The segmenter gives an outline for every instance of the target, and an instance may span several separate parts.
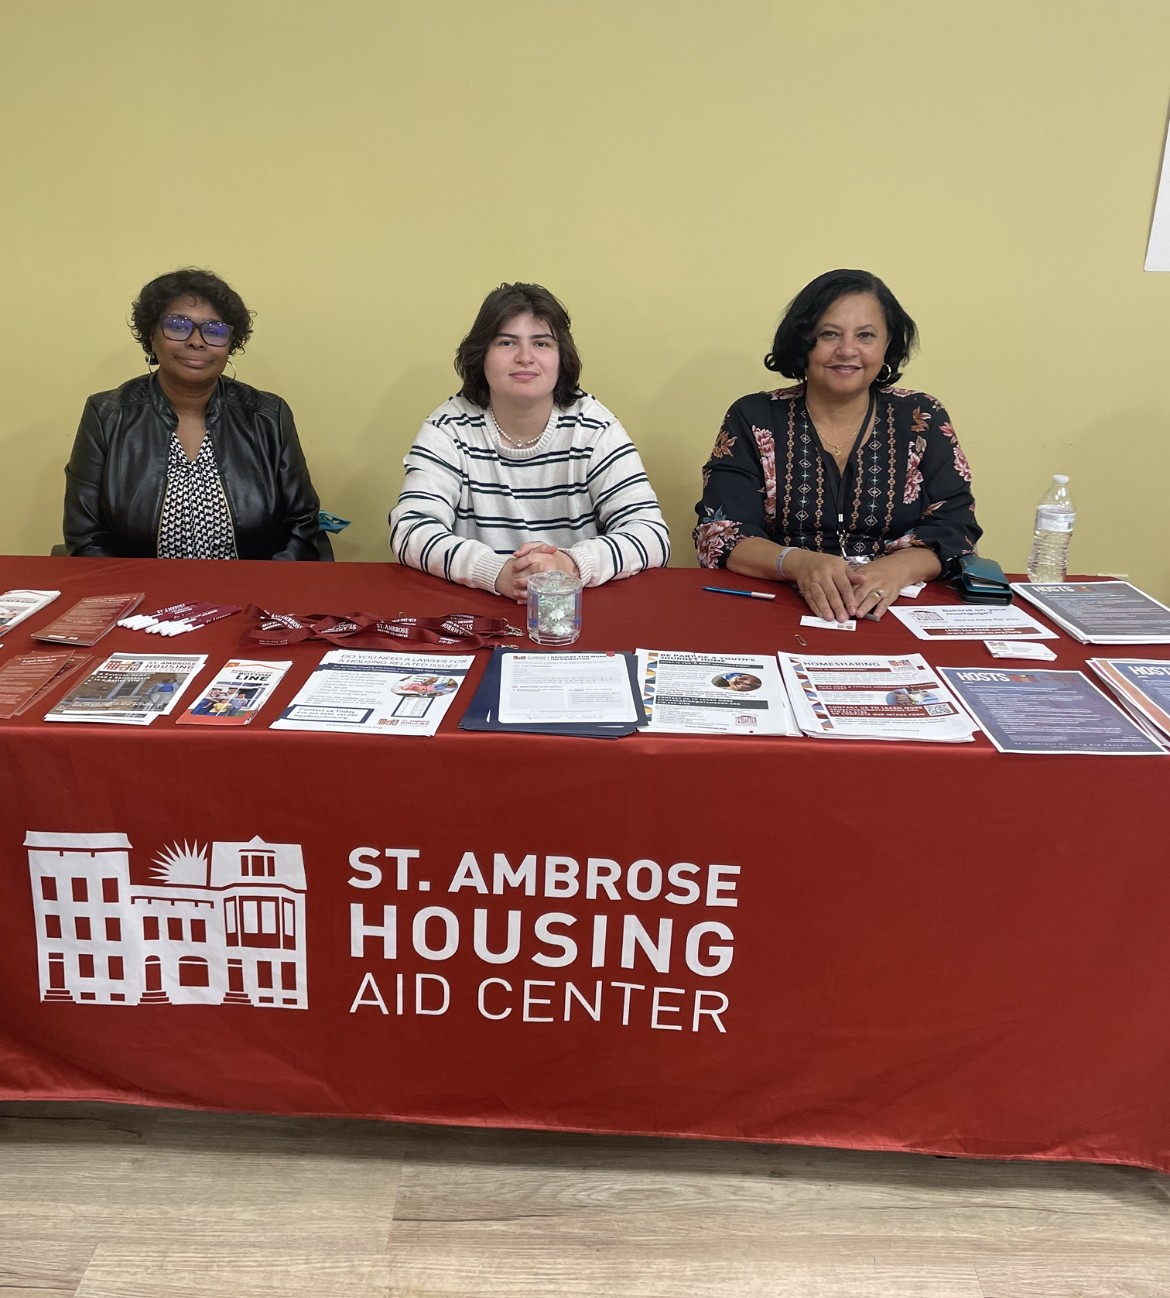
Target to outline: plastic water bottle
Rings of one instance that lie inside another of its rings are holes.
[[[1033,543],[1027,567],[1028,581],[1036,583],[1052,583],[1065,581],[1067,577],[1068,555],[1076,516],[1075,508],[1067,487],[1069,479],[1064,475],[1054,475],[1052,485],[1038,504],[1035,517]]]

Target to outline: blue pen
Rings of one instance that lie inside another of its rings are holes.
[[[711,587],[703,587],[704,591],[729,595],[746,597],[755,599],[768,600],[773,600],[777,597],[771,593],[763,593],[739,589]]]

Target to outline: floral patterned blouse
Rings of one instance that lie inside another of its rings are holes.
[[[973,551],[982,531],[975,519],[969,467],[944,407],[929,394],[889,386],[876,391],[876,425],[868,441],[852,454],[841,474],[832,456],[822,448],[805,409],[803,385],[742,397],[727,413],[703,473],[703,489],[694,536],[700,567],[723,567],[738,541],[757,536],[785,545],[849,556],[874,557],[913,545],[933,548],[948,575],[959,556]]]

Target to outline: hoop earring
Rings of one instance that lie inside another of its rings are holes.
[[[238,376],[237,377],[236,367],[230,357],[226,360],[226,365],[230,366],[232,371],[230,376],[230,380],[236,380]]]
[[[157,372],[158,364],[158,358],[152,351],[145,354],[148,375]]]
[[[887,384],[892,380],[894,371],[888,362],[884,362],[875,380],[878,386],[883,386]],[[886,371],[883,376],[882,370]]]

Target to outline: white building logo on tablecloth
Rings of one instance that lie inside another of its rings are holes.
[[[213,842],[208,850],[199,844],[175,844],[154,858],[155,884],[139,885],[130,879],[130,840],[121,833],[82,834],[29,831],[26,836],[36,926],[41,999],[110,1004],[248,1004],[260,1007],[305,1009],[308,1003],[304,941],[306,880],[300,844],[270,844],[257,837],[246,843]]]

